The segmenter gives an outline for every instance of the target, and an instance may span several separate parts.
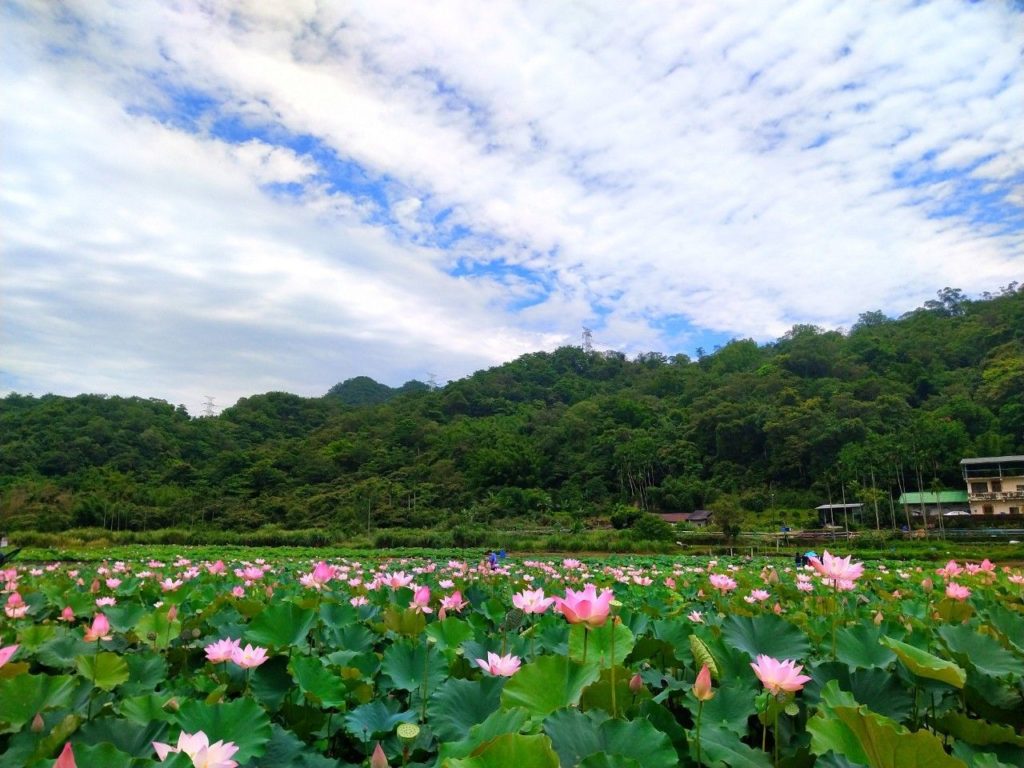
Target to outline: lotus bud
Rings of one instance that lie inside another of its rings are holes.
[[[635,673],[629,680],[629,690],[635,695],[639,694],[643,689],[644,687],[642,679],[639,673]]]
[[[370,768],[389,768],[389,764],[386,755],[378,741],[372,754],[370,762]]]
[[[95,593],[99,592],[100,588],[100,583],[98,579],[94,579],[91,584],[90,589],[90,593]]]
[[[169,621],[173,621],[177,618],[178,614],[178,607],[175,605],[173,605],[169,608],[167,616]]]
[[[33,718],[31,724],[31,731],[35,733],[39,733],[44,729],[45,725],[44,721],[41,715],[38,711]]]
[[[873,621],[876,626],[880,625],[884,619],[883,613],[877,610],[873,617]]]
[[[712,687],[711,678],[711,674],[707,664],[703,664],[692,689],[693,694],[700,702],[708,701],[714,697],[715,693]]]
[[[922,588],[925,593],[932,593],[934,586],[932,579],[929,577],[927,577],[922,580],[921,585]]]
[[[63,610],[61,614],[61,620],[70,622],[75,620],[75,614],[73,610],[70,606],[66,606]]]
[[[776,602],[773,607],[773,611],[776,615],[780,615],[783,611],[781,604],[778,602]]]
[[[170,711],[177,712],[180,706],[177,698],[173,697],[163,704],[163,709]]]

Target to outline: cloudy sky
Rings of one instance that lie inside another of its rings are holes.
[[[316,396],[343,379],[365,374],[392,385],[434,374],[440,383],[536,350],[580,343],[581,328],[591,327],[597,348],[689,354],[739,336],[770,342],[797,322],[847,328],[868,309],[899,316],[951,285],[978,296],[1024,276],[1024,6],[1011,0],[924,2],[824,0],[692,0],[688,2],[401,2],[5,0],[0,24],[0,393],[95,392],[163,398],[199,414],[206,394],[223,408],[240,397],[276,389]]]

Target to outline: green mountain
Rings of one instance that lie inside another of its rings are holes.
[[[436,389],[415,381],[395,390],[363,376],[343,382],[319,399],[276,392],[245,398],[216,417],[190,418],[184,409],[157,400],[83,395],[72,397],[10,395],[0,400],[0,530],[57,530],[86,525],[139,529],[188,524],[244,529],[267,523],[354,531],[373,526],[431,526],[512,516],[539,522],[613,512],[623,504],[654,510],[691,511],[725,496],[756,512],[771,506],[811,508],[830,495],[859,499],[961,485],[958,463],[963,456],[1024,453],[1024,292],[1015,285],[974,301],[949,288],[923,307],[896,319],[869,311],[846,333],[799,325],[770,345],[738,339],[696,359],[650,352],[630,359],[618,352],[587,352],[574,346],[534,353]]]

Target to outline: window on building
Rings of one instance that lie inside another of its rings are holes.
[[[983,514],[988,515],[993,515],[994,511],[993,505],[987,504],[982,507]]]
[[[987,482],[970,482],[971,493],[977,494],[988,493],[988,487]]]
[[[1009,514],[1016,515],[1020,514],[1020,508],[1018,507],[1012,506],[1010,507],[1009,508]]]
[[[1002,486],[1001,481],[993,480],[991,483],[991,492],[1002,492]]]

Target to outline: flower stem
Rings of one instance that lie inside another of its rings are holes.
[[[582,661],[585,665],[587,658],[588,639],[589,635],[589,629],[585,624],[584,627],[583,655]]]
[[[775,768],[778,768],[779,762],[779,711],[778,702],[775,702],[774,711],[773,741],[774,761]]]
[[[704,701],[699,699],[698,704],[698,710],[696,722],[696,760],[698,768],[701,768],[702,764],[701,757],[701,739],[700,735],[701,727],[702,712]]]

